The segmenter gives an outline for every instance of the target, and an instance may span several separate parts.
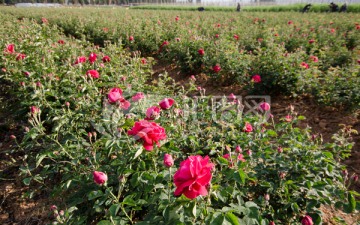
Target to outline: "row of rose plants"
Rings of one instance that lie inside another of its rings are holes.
[[[245,114],[242,99],[234,95],[217,98],[206,95],[206,91],[202,87],[195,88],[196,77],[190,77],[186,87],[177,87],[165,73],[151,83],[150,79],[152,58],[144,58],[125,49],[121,45],[108,43],[102,48],[85,41],[67,37],[45,18],[39,22],[1,14],[1,28],[7,35],[0,42],[3,51],[0,55],[1,80],[11,83],[14,88],[12,94],[19,99],[19,113],[29,120],[22,137],[10,136],[18,143],[16,151],[23,152],[26,160],[20,169],[24,184],[34,188],[34,192],[28,195],[32,197],[45,192],[53,199],[54,204],[48,206],[55,224],[265,224],[322,224],[321,205],[332,205],[350,214],[360,209],[355,197],[359,193],[347,190],[347,186],[359,180],[357,174],[348,174],[346,168],[338,162],[349,156],[352,147],[351,138],[352,128],[345,127],[335,134],[333,143],[323,143],[320,135],[313,133],[310,128],[302,129],[297,127],[298,121],[304,119],[290,106],[288,116],[281,118],[279,123],[274,122],[275,115],[270,114],[271,104],[263,102],[256,107],[256,114]],[[253,83],[259,82],[260,75],[252,74]]]
[[[305,93],[311,94],[322,103],[355,108],[359,108],[359,54],[359,37],[360,27],[358,14],[335,14],[259,13],[203,12],[205,13],[178,11],[175,16],[173,12],[158,11],[86,8],[51,10],[45,13],[41,10],[25,10],[8,8],[1,11],[13,14],[20,18],[32,18],[42,23],[41,18],[45,16],[50,24],[55,24],[66,34],[79,39],[85,39],[97,45],[103,46],[107,41],[118,44],[135,52],[140,51],[143,55],[152,56],[175,63],[186,72],[193,73],[204,73],[220,85],[226,85],[236,83],[243,85],[249,92],[271,94],[276,93],[297,95]],[[254,86],[251,78],[253,74],[258,74],[262,81]]]

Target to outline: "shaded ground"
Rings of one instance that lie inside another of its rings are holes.
[[[5,91],[10,88],[8,84],[0,83],[0,127],[0,224],[17,224],[22,225],[49,224],[52,216],[49,207],[53,204],[45,193],[32,199],[24,198],[29,188],[24,186],[19,176],[19,168],[23,162],[24,154],[20,151],[12,154],[11,150],[16,148],[16,142],[9,137],[13,133],[19,141],[24,131],[25,123],[12,115],[11,105],[17,99],[9,99],[10,94]],[[306,119],[301,126],[309,126],[313,128],[314,133],[322,134],[324,141],[329,141],[334,133],[340,129],[339,124],[350,125],[360,133],[360,112],[356,113],[348,113],[338,108],[318,106],[312,97],[304,96],[294,99],[276,96],[271,96],[272,114],[278,119],[286,115],[289,111],[289,104],[293,105],[297,114],[304,115]],[[235,85],[224,87],[217,86],[212,82],[206,78],[205,74],[196,74],[196,84],[206,89],[206,94],[217,95],[227,95],[232,94],[244,96],[247,94],[242,90],[241,86]],[[349,215],[329,207],[323,207],[322,210],[324,214],[323,218],[324,224],[332,225],[344,223],[336,222],[334,218],[338,217],[343,218],[345,223],[349,225],[358,225],[360,220],[360,214]],[[183,74],[176,66],[165,64],[161,62],[154,66],[154,77],[161,73],[167,72],[180,85],[185,85],[187,84],[191,74]],[[352,152],[352,156],[344,162],[349,167],[349,174],[360,174],[360,135],[354,135],[354,139],[355,145]],[[355,186],[350,187],[360,192],[360,181]]]

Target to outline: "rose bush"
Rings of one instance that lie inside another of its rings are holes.
[[[147,58],[145,64],[141,53],[129,52],[117,44],[103,43],[101,39],[129,35],[128,26],[105,34],[104,27],[115,28],[103,17],[107,26],[94,25],[86,16],[72,21],[67,19],[80,13],[67,8],[70,16],[62,19],[49,15],[47,24],[42,23],[37,11],[30,14],[39,22],[24,19],[20,22],[15,15],[0,15],[6,35],[0,41],[3,50],[12,42],[16,51],[27,55],[24,60],[16,61],[16,54],[0,53],[1,72],[0,79],[11,83],[14,87],[14,94],[19,100],[19,113],[29,121],[23,139],[16,137],[18,150],[26,155],[26,161],[20,169],[24,184],[30,186],[29,197],[40,193],[55,197],[57,214],[51,218],[59,224],[298,224],[305,223],[322,224],[320,206],[330,204],[349,213],[359,210],[359,202],[355,199],[356,191],[347,191],[346,186],[352,182],[358,182],[357,178],[349,179],[344,166],[338,162],[348,157],[352,147],[351,138],[352,128],[344,127],[335,135],[332,142],[326,143],[309,128],[301,129],[296,124],[304,118],[296,114],[296,109],[291,110],[288,116],[275,123],[271,117],[266,121],[265,113],[258,109],[256,114],[250,115],[240,114],[241,100],[225,96],[214,105],[208,105],[214,99],[206,95],[201,87],[197,93],[193,79],[185,88],[178,88],[164,73],[152,85],[149,80],[153,58]],[[182,54],[189,64],[193,62],[204,64],[203,69],[213,75],[211,68],[218,63],[222,66],[219,74],[226,76],[224,70],[235,76],[240,70],[244,80],[256,90],[264,91],[268,87],[294,87],[297,81],[311,86],[312,76],[324,68],[313,68],[314,62],[305,61],[311,66],[307,71],[299,67],[301,62],[309,59],[306,51],[317,51],[319,45],[326,42],[320,38],[306,48],[288,56],[283,55],[289,40],[284,38],[294,29],[277,32],[277,36],[265,29],[272,20],[282,20],[272,17],[266,20],[252,20],[250,28],[257,37],[239,38],[234,46],[233,33],[241,34],[235,30],[228,35],[223,27],[236,24],[236,20],[217,26],[213,20],[203,20],[204,24],[212,29],[200,29],[211,41],[202,41],[194,34],[179,31],[181,41],[163,45],[161,53],[165,56],[178,53],[173,49],[182,49],[181,43],[188,44],[189,50]],[[148,52],[157,52],[164,40],[175,40],[168,28],[174,25],[164,14],[132,25],[146,30],[149,39],[142,43],[141,32],[136,32],[130,50],[137,50],[140,46]],[[105,44],[99,47],[91,45],[84,40],[76,40],[63,34],[56,26],[52,26],[53,21],[61,25],[64,32],[80,39],[82,31],[95,44]],[[100,59],[107,55],[112,61],[94,60],[92,65],[86,56],[73,65],[81,56],[95,54]],[[101,76],[95,80],[86,78],[84,74],[90,70],[98,71]],[[181,15],[177,25],[180,29],[184,24],[197,32],[193,23],[186,25],[185,16]],[[251,82],[251,75],[261,75],[261,83]],[[141,91],[145,97],[138,101],[131,99]],[[16,9],[4,9],[5,12],[26,13]],[[197,51],[201,48],[206,49],[206,54],[200,57]],[[162,111],[160,104],[164,98],[168,99]],[[278,46],[273,43],[284,40],[285,46]],[[318,54],[320,64],[325,60],[323,55]],[[294,77],[300,70],[302,78]],[[334,85],[320,88],[335,89]],[[208,47],[216,41],[216,48]],[[357,66],[350,70],[355,75]],[[341,71],[340,66],[331,73]],[[64,40],[64,44],[59,45],[58,40]],[[348,64],[346,56],[342,65]],[[156,38],[151,39],[151,34],[156,34]],[[194,92],[198,97],[191,99]],[[301,79],[309,76],[309,81]],[[311,37],[300,41],[307,42]],[[258,43],[261,36],[264,40]],[[125,13],[129,18],[136,19]]]

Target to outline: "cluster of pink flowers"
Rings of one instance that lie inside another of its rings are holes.
[[[24,60],[26,58],[26,54],[22,53],[16,53],[15,50],[15,44],[9,44],[5,47],[4,52],[6,54],[16,54],[16,60],[19,61]]]
[[[92,64],[96,62],[97,60],[97,54],[93,52],[91,53],[90,54],[88,58],[85,57],[87,56],[79,56],[74,63],[74,65],[78,64],[82,64],[87,62],[85,61],[89,61],[90,64]],[[110,62],[111,60],[109,56],[105,55],[104,57],[103,55],[102,62],[105,63]]]

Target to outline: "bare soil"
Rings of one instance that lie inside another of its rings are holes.
[[[19,167],[23,164],[24,154],[20,152],[12,153],[11,150],[16,149],[16,141],[10,138],[13,133],[20,141],[26,123],[14,117],[9,109],[12,103],[18,101],[15,99],[9,99],[9,94],[6,90],[11,87],[7,84],[0,83],[0,102],[2,102],[0,109],[0,220],[0,224],[24,225],[47,224],[51,223],[52,216],[50,207],[53,203],[48,194],[44,193],[38,195],[31,199],[25,197],[30,188],[23,184],[19,175]],[[304,127],[310,126],[315,134],[321,134],[325,142],[331,141],[331,135],[335,133],[341,128],[338,124],[345,124],[360,132],[360,112],[348,112],[341,108],[320,106],[312,97],[306,95],[296,98],[292,98],[281,96],[271,96],[271,112],[277,120],[288,114],[290,105],[294,106],[295,110],[298,114],[306,117],[306,120],[300,125]],[[247,94],[240,85],[218,86],[213,82],[204,74],[187,74],[182,72],[175,65],[159,62],[153,68],[154,72],[153,77],[155,80],[158,74],[167,72],[179,85],[186,85],[189,81],[190,75],[195,75],[196,79],[196,84],[206,89],[206,94],[217,95],[229,95],[230,93],[243,96]],[[360,217],[359,213],[353,214],[346,214],[329,206],[321,208],[323,214],[323,224],[330,225],[342,224],[355,225],[359,225]],[[355,144],[350,158],[343,162],[348,166],[349,174],[360,174],[360,135],[358,134],[353,137]],[[360,192],[360,181],[350,188]],[[337,222],[335,218],[342,218],[345,223]]]

